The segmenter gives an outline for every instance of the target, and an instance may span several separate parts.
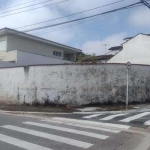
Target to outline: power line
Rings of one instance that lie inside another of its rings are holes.
[[[141,0],[142,3],[150,9],[150,4],[145,0]]]
[[[83,21],[82,22],[71,25],[63,27],[61,27],[57,29],[45,32],[35,33],[36,35],[40,35],[49,33],[57,31],[68,28],[69,27],[77,26],[77,25],[85,23],[98,18],[100,16],[97,16],[97,17]],[[128,9],[135,8],[135,7],[144,6],[141,4],[138,5],[126,8]]]
[[[74,22],[87,19],[90,18],[102,15],[114,12],[119,11],[123,9],[128,9],[126,8],[131,7],[141,3],[142,2],[137,2],[139,3],[136,3],[123,7],[109,11],[102,13],[97,14],[86,17],[76,19],[68,21],[55,24],[44,26],[31,29],[23,31],[25,32],[29,32],[38,30],[51,27],[57,26],[70,23],[73,22]]]
[[[27,10],[14,13],[2,16],[0,16],[0,18],[13,15],[16,14],[17,14],[29,11],[34,10],[45,7],[54,5],[59,4],[70,0],[64,0],[56,3],[54,3],[47,5],[42,6],[35,8],[34,8]]]
[[[57,29],[50,31],[46,32],[36,33],[37,36],[37,34],[40,35],[53,32],[63,29],[70,27],[76,26],[83,23],[96,19],[97,17],[84,21],[82,21],[82,22],[71,25],[63,27],[61,27]]]
[[[26,6],[19,8],[11,10],[5,11],[6,12],[1,12],[0,14],[2,14],[10,12],[17,10],[23,9],[24,8],[28,8],[29,7],[38,5],[44,3],[52,1],[55,1],[53,0],[49,0],[45,1],[38,3]]]
[[[65,29],[69,27],[77,26],[77,25],[85,23],[98,18],[100,16],[93,18],[79,23],[68,26],[62,27],[51,31],[39,33],[37,34],[40,35],[53,32],[60,30]],[[135,7],[145,6],[141,4],[138,5],[126,8],[126,9],[137,8]],[[149,0],[149,1],[150,1],[150,0]]]
[[[69,27],[77,26],[77,25],[85,23],[98,18],[100,16],[93,18],[79,23],[68,26],[63,27],[53,30],[46,32],[42,32],[37,34],[36,32],[36,35],[40,35],[53,32],[60,30],[65,29]],[[133,6],[126,9],[136,8],[134,7],[144,6],[142,5],[136,5],[138,6]]]
[[[138,7],[143,5],[138,5],[138,3],[137,3],[123,7],[122,7],[122,9],[131,9],[132,8]],[[18,31],[18,33],[17,34],[19,35],[20,34],[24,33],[23,31]],[[82,23],[86,22],[94,19],[93,18],[88,20],[86,20],[83,22]],[[75,25],[81,24],[81,22],[77,24],[71,26],[75,26]],[[111,13],[112,11],[116,11],[116,10],[111,10]],[[95,16],[95,20],[98,16]],[[54,30],[50,32],[53,32],[57,30]],[[105,13],[108,13],[108,12],[105,12]],[[121,10],[121,8],[119,8]],[[139,3],[140,4],[140,2]],[[137,5],[135,6],[135,5]],[[12,33],[12,34],[14,34]],[[118,9],[117,9],[118,10]],[[104,13],[103,13],[104,14]],[[101,14],[102,15],[102,14]],[[99,15],[100,16],[100,15]],[[65,27],[66,28],[66,27]],[[59,29],[58,30],[59,30]],[[15,30],[14,30],[15,31]]]
[[[79,14],[84,13],[95,10],[100,8],[109,6],[115,4],[125,1],[126,0],[121,0],[119,1],[118,1],[104,5],[90,9],[76,13],[69,15],[68,15],[61,17],[49,20],[41,22],[28,25],[19,27],[15,29],[18,29],[27,27],[40,24],[48,22],[53,21],[60,19],[62,19],[68,17],[74,16]]]
[[[105,56],[106,54],[108,44],[103,44],[105,45],[101,45],[105,47]]]
[[[23,5],[34,1],[36,0],[31,0],[33,1],[30,1],[16,5],[4,8],[5,9],[0,9],[3,10],[11,8],[16,7],[17,7],[21,5]]]

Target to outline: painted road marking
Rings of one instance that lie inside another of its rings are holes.
[[[84,125],[79,124],[75,123],[77,124],[71,123],[65,123],[61,121],[57,121],[49,120],[43,119],[45,120],[41,120],[43,121],[53,123],[63,124],[72,126],[77,127],[91,129],[103,131],[108,132],[115,133],[119,133],[120,131],[119,130],[111,129],[103,128],[99,127],[95,127]]]
[[[55,135],[42,132],[29,129],[19,127],[10,125],[5,125],[7,126],[1,126],[4,128],[20,132],[27,134],[33,135],[35,136],[44,138],[59,142],[74,146],[87,149],[88,148],[94,145],[86,142],[84,142],[80,141],[69,138],[67,138],[60,136]]]
[[[94,115],[90,115],[82,117],[82,118],[87,119],[94,118],[99,116],[103,114],[92,114]]]
[[[41,127],[52,129],[66,132],[77,134],[91,137],[100,139],[104,140],[108,138],[110,136],[107,136],[99,134],[89,132],[83,131],[72,129],[61,127],[51,125],[39,123],[31,122],[24,122],[25,124],[32,125],[36,126]]]
[[[140,114],[129,117],[119,121],[123,122],[129,122],[140,118],[150,114],[150,112],[143,112],[145,113],[140,113]]]
[[[53,118],[52,119],[52,120],[61,121],[65,121],[69,123],[69,122],[72,123],[76,123],[89,125],[93,125],[100,126],[109,127],[110,129],[110,127],[122,129],[129,129],[130,127],[130,126],[118,124],[106,123],[91,121],[87,120],[89,121],[83,120],[73,119],[65,118],[55,117]]]
[[[148,125],[149,127],[150,123],[150,119],[148,122],[147,120],[144,124],[144,125]]]
[[[13,145],[27,150],[53,150],[45,147],[30,143],[31,142],[28,142],[21,140],[8,136],[1,134],[0,135],[0,141]]]
[[[101,120],[107,121],[115,118],[121,116],[125,116],[127,114],[117,114],[115,115],[111,115],[104,118],[100,119]]]

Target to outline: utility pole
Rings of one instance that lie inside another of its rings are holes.
[[[150,9],[150,4],[145,0],[141,0],[141,4],[142,3]]]
[[[106,56],[106,52],[108,44],[103,44],[105,45],[101,45],[105,47],[105,54]],[[105,64],[107,62],[105,59]]]
[[[128,109],[128,105],[129,101],[128,96],[129,98],[129,82],[128,84],[129,80],[129,69],[131,69],[131,63],[129,62],[128,61],[126,65],[127,69],[127,85],[126,98],[126,109]]]
[[[105,47],[105,54],[106,56],[106,52],[108,44],[103,44],[105,45],[101,45]]]

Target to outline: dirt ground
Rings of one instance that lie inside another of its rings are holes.
[[[11,111],[18,111],[33,112],[65,112],[69,113],[73,111],[73,110],[72,108],[60,107],[62,106],[58,107],[52,106],[45,107],[47,106],[31,106],[17,105],[6,105],[2,104],[4,105],[0,105],[0,110]]]
[[[93,111],[113,111],[126,110],[126,107],[122,105],[109,105],[93,106],[84,106],[80,107],[68,106],[28,106],[22,105],[6,104],[0,104],[0,110],[9,111],[16,111],[33,112],[54,112],[59,113],[63,112],[68,113],[74,112]],[[133,106],[129,106],[128,109],[133,109]]]

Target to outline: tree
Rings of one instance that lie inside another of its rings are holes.
[[[96,63],[96,58],[95,53],[90,54],[92,55],[81,53],[78,58],[77,61],[80,63],[85,62],[89,62]]]

